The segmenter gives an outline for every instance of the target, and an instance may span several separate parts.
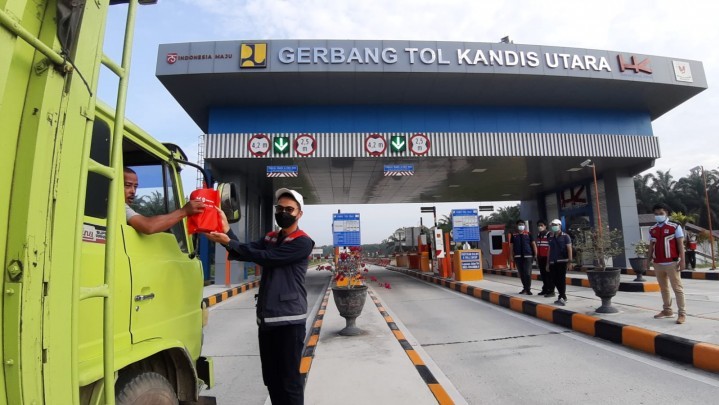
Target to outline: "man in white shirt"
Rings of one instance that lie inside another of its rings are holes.
[[[205,206],[202,201],[196,200],[188,202],[181,208],[166,214],[159,215],[148,217],[142,215],[133,210],[129,205],[134,201],[137,189],[139,185],[138,177],[135,171],[125,166],[124,171],[124,187],[126,215],[127,223],[139,232],[147,235],[166,231],[186,217],[192,215],[200,213],[204,210]]]

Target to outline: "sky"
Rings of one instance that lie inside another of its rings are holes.
[[[547,45],[597,49],[691,59],[703,62],[709,88],[653,122],[654,135],[659,137],[662,156],[651,170],[670,170],[675,177],[685,176],[690,168],[700,165],[713,169],[719,168],[719,142],[715,134],[719,129],[719,95],[713,86],[719,82],[719,32],[716,28],[719,2],[709,1],[557,1],[488,1],[366,0],[360,1],[324,0],[159,0],[157,5],[141,7],[138,14],[127,110],[129,119],[161,141],[179,144],[193,162],[197,157],[198,137],[203,134],[154,75],[158,45],[164,43],[252,39],[363,39],[495,42],[508,35],[517,44]],[[339,209],[345,212],[359,212],[362,217],[362,243],[376,243],[389,236],[396,228],[419,225],[421,204],[398,205],[331,205],[306,206],[301,224],[319,245],[331,244],[331,214]],[[104,51],[118,61],[120,57],[125,6],[112,6]],[[104,72],[101,77],[100,98],[114,106],[115,91],[112,76]],[[438,215],[446,215],[454,208],[474,208],[491,202],[437,203]],[[195,188],[195,171],[188,169],[182,174],[186,193]],[[517,202],[495,202],[495,208],[510,205]],[[431,214],[423,214],[425,225],[432,221]]]

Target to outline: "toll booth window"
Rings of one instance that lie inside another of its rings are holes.
[[[491,240],[491,249],[495,251],[502,250],[503,246],[503,239],[502,235],[492,235]]]
[[[107,213],[109,189],[110,180],[103,176],[89,171],[86,186],[86,195],[84,212],[86,216],[103,219],[107,219]],[[96,119],[93,126],[90,151],[90,158],[104,165],[109,165],[110,161],[110,152],[111,132],[108,123],[100,119]]]

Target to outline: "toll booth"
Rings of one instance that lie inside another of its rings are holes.
[[[482,251],[486,267],[492,269],[504,269],[508,268],[508,250],[506,247],[506,237],[505,230],[506,226],[503,224],[486,225],[481,228],[480,248]]]

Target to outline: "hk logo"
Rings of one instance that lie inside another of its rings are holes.
[[[686,74],[687,72],[686,66],[682,65],[678,66],[678,68],[681,74]]]
[[[652,74],[652,70],[649,64],[650,60],[647,58],[638,63],[635,56],[631,56],[629,64],[624,59],[622,55],[617,55],[619,65],[620,69],[620,72],[624,72],[627,70],[632,70],[636,73],[643,72],[643,73]]]
[[[242,43],[240,51],[240,69],[251,68],[263,68],[267,67],[267,43]]]
[[[168,64],[173,64],[178,60],[178,56],[177,53],[168,53],[166,57],[166,60]]]

